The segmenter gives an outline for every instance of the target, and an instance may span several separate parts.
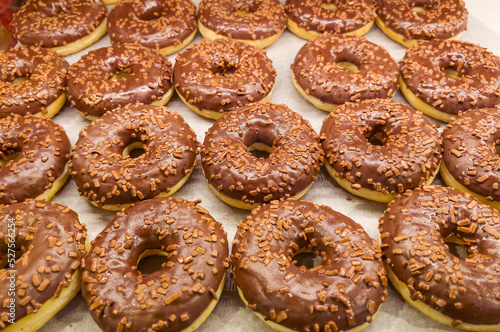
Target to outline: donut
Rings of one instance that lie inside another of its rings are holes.
[[[286,15],[284,5],[277,0],[201,0],[198,12],[200,33],[206,38],[212,40],[223,38],[228,38],[240,41],[244,41],[258,48],[264,48],[269,46],[277,40],[286,27]]]
[[[498,330],[500,326],[500,290],[498,262],[500,258],[500,216],[499,212],[455,189],[437,186],[424,187],[404,193],[392,201],[380,219],[379,229],[388,277],[393,285],[410,304],[431,318],[441,323],[464,330],[477,331]],[[464,258],[451,253],[449,246],[452,242],[468,251]]]
[[[340,35],[324,35],[308,41],[299,51],[291,67],[293,84],[302,96],[316,107],[322,110],[330,112],[343,103],[367,99],[386,98],[391,99],[398,87],[398,72],[397,63],[384,48],[370,42],[363,37]]]
[[[118,211],[135,202],[158,196],[169,196],[176,192],[188,179],[194,167],[198,150],[198,144],[195,133],[179,114],[161,106],[133,104],[111,111],[84,128],[79,134],[79,138],[70,155],[71,174],[78,188],[79,193],[92,204],[106,210]],[[138,155],[134,154],[134,150],[144,154]]]
[[[440,169],[441,176],[447,185],[468,193],[475,198],[495,208],[500,211],[500,158],[496,147],[500,138],[500,133],[498,126],[500,122],[500,109],[492,108],[488,109],[476,109],[465,112],[453,119],[443,131],[443,162]]]
[[[308,40],[315,37],[323,35],[325,32],[332,33],[362,36],[370,30],[374,22],[377,15],[376,10],[376,5],[374,0],[358,0],[354,1],[348,0],[287,0],[285,6],[288,17],[287,26],[290,31],[301,38]]]
[[[50,200],[64,184],[69,176],[69,169],[68,158],[71,146],[70,142],[63,128],[49,119],[31,116],[23,116],[14,115],[0,119],[0,204],[11,204],[29,199]]]
[[[408,48],[416,44],[418,41],[435,39],[439,40],[458,39],[467,28],[468,11],[465,7],[465,2],[461,0],[379,0],[377,12],[378,15],[375,20],[378,27],[388,36],[395,41]]]
[[[399,83],[401,91],[409,103],[415,108],[436,119],[447,122],[456,116],[459,112],[474,108],[490,108],[500,103],[500,58],[478,45],[461,41],[444,41],[434,40],[420,42],[407,50],[399,65],[400,72]]]
[[[264,104],[254,104],[236,108],[215,122],[211,128],[207,131],[201,152],[201,160],[204,173],[210,188],[224,203],[243,209],[251,210],[259,205],[276,199],[292,197],[297,199],[305,194],[317,177],[323,161],[324,154],[317,135],[308,121],[285,105],[268,103]],[[259,157],[252,154],[253,149],[270,153],[267,157]]]
[[[229,266],[227,237],[220,223],[214,220],[206,210],[198,205],[199,201],[193,202],[178,198],[155,198],[138,203],[129,209],[119,213],[93,241],[91,250],[85,261],[82,281],[82,294],[87,302],[93,318],[104,331],[193,331],[206,319],[214,308],[223,290],[226,270]],[[149,274],[144,274],[138,266],[143,257],[152,256],[166,256],[168,261]]]
[[[232,40],[219,39],[213,41],[205,39],[200,42],[190,46],[183,52],[178,55],[174,67],[174,82],[175,88],[182,101],[193,111],[207,118],[218,119],[233,107],[246,105],[253,102],[265,103],[270,98],[275,82],[276,72],[265,52],[246,43]]]
[[[42,1],[36,0],[27,0],[26,2],[13,17],[11,24],[14,37],[22,44],[29,45],[39,45],[53,50],[62,55],[67,55],[75,53],[93,44],[106,34],[106,20],[107,12],[104,3],[100,0],[46,0]]]
[[[0,118],[13,114],[25,115],[30,114],[50,118],[54,116],[64,106],[66,99],[66,76],[70,65],[63,57],[52,51],[36,46],[21,46],[10,50],[0,51]]]
[[[71,106],[76,108],[82,116],[90,120],[95,120],[108,111],[130,103],[143,103],[163,106],[169,101],[173,93],[172,78],[172,65],[168,58],[154,50],[138,45],[124,44],[116,46],[105,47],[90,51],[70,67],[68,78],[68,98],[71,102]]]
[[[161,54],[168,55],[179,51],[192,41],[196,34],[197,30],[196,7],[191,0],[123,0],[113,7],[110,12],[108,18],[108,31],[112,45],[127,43],[138,43],[146,47],[158,49]]]
[[[274,201],[253,210],[249,216],[240,222],[233,242],[231,275],[242,300],[261,318],[274,329],[280,331],[360,331],[368,326],[377,313],[387,296],[387,279],[382,260],[382,254],[379,247],[373,239],[369,237],[362,227],[351,219],[327,206],[290,199],[279,201]],[[306,252],[321,259],[319,265],[309,268],[299,262],[297,256]]]
[[[364,198],[381,202],[390,202],[398,195],[409,189],[432,183],[439,169],[442,151],[440,132],[421,113],[405,105],[387,100],[365,100],[360,102],[344,104],[331,113],[324,119],[321,134],[322,146],[326,156],[324,165],[330,175],[339,185],[353,194]]]
[[[0,271],[0,300],[3,304],[0,309],[0,328],[4,332],[34,332],[40,328],[71,301],[80,290],[81,267],[81,259],[86,255],[86,232],[85,225],[80,223],[77,214],[66,206],[51,202],[30,200],[10,205],[0,205],[0,233],[2,240],[0,244],[0,250],[3,267]]]

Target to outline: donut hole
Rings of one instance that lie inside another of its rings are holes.
[[[365,133],[365,136],[368,141],[371,145],[382,146],[387,142],[387,136],[385,132],[380,128],[375,127],[374,129],[370,131]]]
[[[351,62],[347,61],[338,61],[340,62],[336,62],[337,67],[344,69],[345,71],[354,72],[359,70],[358,66],[355,64]]]
[[[305,249],[300,249],[292,255],[292,263],[298,267],[302,269],[304,268],[309,269],[319,266],[322,264],[322,257],[315,252]]]
[[[412,7],[411,10],[412,11],[418,14],[426,13],[427,11],[427,10],[424,6],[420,5],[416,5]]]
[[[137,158],[144,154],[146,152],[144,147],[144,143],[139,141],[136,141],[126,146],[123,151],[122,155],[124,156],[128,156],[131,158]]]
[[[8,149],[10,150],[0,151],[0,166],[2,167],[6,166],[9,162],[14,160],[18,158],[21,152],[14,149]]]
[[[118,71],[117,73],[116,71],[110,79],[111,80],[116,81],[130,77],[130,72],[124,71]]]
[[[262,143],[254,143],[249,146],[248,145],[247,151],[251,153],[254,156],[260,159],[264,159],[268,158],[273,151],[274,153],[274,149],[270,146],[266,144]]]
[[[443,71],[447,77],[457,80],[461,78],[462,74],[455,69],[457,68],[451,67],[447,67],[443,69]]]
[[[239,4],[234,6],[233,11],[237,16],[244,16],[248,15],[257,11],[257,6],[255,6],[259,3],[256,1],[252,1],[254,2],[243,4]]]
[[[237,69],[235,64],[230,62],[225,59],[217,59],[212,66],[212,72],[214,75],[223,76],[230,75],[234,73]]]
[[[456,237],[451,237],[444,239],[444,242],[448,245],[449,251],[452,255],[461,259],[466,259],[468,256],[467,250],[462,241]]]
[[[162,269],[169,260],[169,254],[165,251],[157,249],[146,249],[139,257],[137,264],[137,270],[141,272],[144,275],[148,275],[153,273]]]
[[[323,2],[321,5],[322,8],[329,10],[334,10],[338,9],[338,7],[336,3]]]
[[[17,85],[15,84],[19,84],[30,79],[29,78],[28,76],[19,76],[21,77],[16,77],[12,82],[12,84]]]

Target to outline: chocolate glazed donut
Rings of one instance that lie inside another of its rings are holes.
[[[354,1],[348,0],[286,0],[286,10],[288,17],[288,29],[301,38],[308,39],[319,36],[326,32],[330,33],[345,34],[351,34],[361,36],[367,33],[373,25],[376,15],[376,5],[374,0],[358,0]]]
[[[201,154],[203,170],[212,191],[226,203],[240,208],[251,209],[275,199],[292,197],[301,198],[316,179],[323,161],[323,151],[320,146],[318,137],[310,123],[284,105],[267,104],[254,104],[236,108],[214,123],[206,134]],[[270,152],[267,158],[259,158],[251,154],[252,149]]]
[[[230,38],[247,42],[259,48],[263,48],[269,46],[277,40],[286,27],[286,15],[284,6],[277,0],[201,0],[199,7],[199,19],[200,31],[205,38],[213,40],[219,38]]]
[[[404,57],[399,64],[400,73],[399,82],[401,91],[410,104],[428,115],[442,121],[448,122],[460,112],[476,108],[485,108],[494,107],[500,103],[500,58],[478,45],[467,42],[450,40],[446,41],[433,40],[420,42],[407,50]]]
[[[416,187],[431,183],[439,170],[442,150],[440,132],[419,112],[405,105],[387,100],[375,99],[341,105],[324,119],[321,134],[322,143],[326,156],[325,165],[329,173],[343,188],[356,195],[369,199],[382,202],[390,202],[399,194]]]
[[[68,76],[68,97],[72,104],[82,115],[90,120],[95,120],[106,112],[127,104],[134,103],[165,105],[173,95],[172,76],[172,65],[168,58],[154,50],[138,45],[124,44],[119,46],[105,47],[91,51],[71,66]]]
[[[39,329],[54,315],[73,299],[80,289],[80,271],[81,259],[86,255],[86,232],[85,225],[80,223],[77,214],[66,206],[51,202],[29,200],[24,202],[10,205],[0,205],[0,252],[1,256],[0,283],[0,303],[4,304],[0,307],[0,328],[4,332],[33,332]],[[12,303],[14,306],[15,324],[11,324],[10,317]],[[13,281],[14,276],[15,290],[14,298],[10,293]],[[13,253],[14,250],[17,260],[12,265]]]
[[[241,106],[256,102],[263,103],[269,99],[275,83],[276,72],[265,52],[246,43],[232,40],[219,39],[214,41],[204,39],[200,42],[189,47],[177,56],[174,71],[175,88],[184,103],[194,111],[203,116],[214,119],[218,119],[232,108],[237,106]]]
[[[291,67],[293,82],[299,93],[315,106],[325,111],[331,111],[341,104],[367,99],[391,99],[398,87],[397,83],[398,75],[397,64],[388,51],[362,37],[332,34],[318,37],[307,42],[299,51]]]
[[[28,199],[50,200],[66,181],[69,175],[68,157],[70,152],[71,144],[63,128],[49,119],[30,116],[21,117],[16,115],[0,119],[0,204],[11,204]]]
[[[410,47],[421,40],[438,39],[442,40],[447,39],[458,39],[467,28],[467,22],[468,12],[465,7],[465,1],[459,0],[379,0],[378,5],[376,23],[379,28],[392,39],[406,47]]]
[[[138,203],[128,210],[119,213],[93,241],[90,253],[85,260],[82,289],[82,294],[87,302],[93,318],[104,331],[193,331],[205,320],[213,309],[222,291],[227,268],[229,267],[227,238],[221,224],[217,222],[196,202],[191,202],[181,199],[157,198]],[[141,258],[152,254],[166,256],[169,260],[158,270],[146,275],[137,268]]]
[[[436,186],[431,186],[406,192],[391,202],[381,218],[379,227],[388,275],[392,283],[407,301],[425,314],[441,323],[465,330],[477,331],[496,330],[500,329],[500,267],[500,213],[468,195],[454,189]],[[456,243],[465,248],[468,254],[464,259],[451,253],[447,243]]]
[[[51,118],[61,109],[66,100],[66,76],[70,65],[63,57],[52,51],[36,46],[21,46],[7,51],[0,51],[0,118],[13,114],[23,115],[30,114]]]
[[[444,150],[443,155],[443,163],[440,170],[443,180],[450,186],[470,194],[474,197],[495,208],[500,209],[500,157],[496,148],[500,138],[499,124],[500,120],[500,110],[496,108],[480,109],[467,111],[458,116],[449,123],[442,133]]]
[[[120,2],[111,9],[108,19],[108,31],[112,44],[115,45],[122,43],[138,43],[146,47],[159,49],[159,52],[163,54],[171,54],[180,50],[190,42],[196,34],[197,28],[196,7],[191,0],[125,0]]]
[[[106,7],[101,0],[28,0],[13,17],[13,20],[11,24],[14,36],[23,44],[28,45],[36,45],[51,48],[62,55],[66,55],[74,53],[92,44],[102,37],[106,32],[106,18],[107,14]]]
[[[196,162],[198,147],[195,133],[179,114],[161,106],[134,104],[109,112],[82,130],[70,156],[71,173],[81,195],[94,205],[109,210],[118,211],[138,201],[158,196],[169,196],[179,189],[188,179]],[[144,153],[136,157],[130,156],[133,149],[143,149]]]
[[[382,262],[380,249],[374,240],[370,238],[359,224],[326,206],[322,206],[307,202],[289,199],[282,201],[274,201],[253,210],[250,216],[240,222],[233,242],[232,259],[232,275],[241,296],[248,306],[276,330],[283,331],[360,331],[370,323],[387,297],[387,279]],[[314,267],[298,266],[296,255],[302,252],[309,252],[321,257],[321,264]]]

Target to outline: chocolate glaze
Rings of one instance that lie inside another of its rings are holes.
[[[399,280],[407,284],[412,300],[419,300],[454,320],[452,324],[457,325],[461,323],[482,324],[499,324],[500,300],[499,266],[500,256],[500,215],[497,211],[463,193],[451,188],[435,186],[427,186],[399,196],[391,202],[381,218],[379,227],[385,260]],[[450,236],[456,236],[463,242],[469,256],[465,259],[459,258],[451,254],[444,240]]]
[[[168,193],[173,186],[190,173],[192,167],[196,161],[198,146],[195,133],[179,114],[161,106],[134,104],[109,112],[86,127],[82,130],[70,156],[71,173],[81,195],[99,206],[128,204],[154,197],[162,193]],[[123,154],[124,148],[135,142],[143,142],[145,153],[135,158]]]
[[[85,247],[86,235],[85,225],[80,223],[77,214],[66,206],[51,202],[29,200],[24,202],[11,205],[0,205],[0,252],[3,258],[0,273],[0,301],[3,305],[0,309],[0,328],[5,328],[10,325],[8,313],[12,311],[8,307],[11,298],[15,298],[15,318],[16,322],[28,315],[37,312],[43,304],[50,299],[59,297],[64,288],[68,287],[71,282],[79,283],[80,280],[70,280],[71,276],[80,268],[82,258],[86,253]],[[11,267],[7,260],[10,240],[15,243],[15,250],[22,254],[15,262],[15,267]],[[14,297],[9,295],[10,279],[10,270],[16,270],[15,279],[16,288]],[[15,218],[15,238],[12,237],[9,218]]]
[[[289,19],[296,23],[300,27],[308,31],[327,32],[340,34],[354,31],[361,28],[374,20],[377,15],[376,8],[374,0],[357,0],[355,1],[349,0],[286,0],[286,11]],[[325,4],[335,4],[338,9],[328,9],[322,6]]]
[[[325,35],[310,40],[300,49],[291,68],[297,82],[307,94],[329,104],[342,104],[346,102],[365,99],[384,98],[391,98],[398,87],[397,83],[398,73],[396,62],[384,48],[370,42],[363,37],[339,35]],[[350,62],[359,67],[357,71],[351,72],[337,66],[336,62]]]
[[[95,30],[103,21],[106,17],[107,13],[105,4],[100,0],[28,0],[13,17],[11,25],[14,36],[23,44],[30,45],[39,45],[45,47],[56,47],[65,45],[76,41],[85,37]]]
[[[119,213],[96,238],[92,243],[92,250],[85,260],[82,288],[82,293],[89,306],[93,318],[104,331],[180,331],[190,326],[207,307],[212,299],[218,300],[216,293],[229,266],[227,238],[221,224],[215,221],[197,202],[168,198],[157,198],[138,203],[129,209]],[[168,252],[168,262],[163,264],[161,269],[145,276],[137,267],[139,256],[148,249],[156,249]]]
[[[259,101],[269,94],[274,86],[276,72],[272,65],[271,60],[267,57],[266,52],[248,44],[231,40],[218,39],[214,41],[204,40],[189,47],[177,56],[174,68],[174,81],[177,92],[183,96],[187,102],[199,108],[223,113],[236,106],[240,106]]]
[[[448,39],[466,30],[468,13],[465,7],[465,1],[459,0],[378,0],[378,7],[377,12],[379,17],[385,24],[390,29],[408,39],[417,39],[421,40],[438,39]],[[425,13],[418,13],[411,10],[415,6],[423,7],[426,11]]]
[[[276,199],[295,196],[304,190],[316,179],[323,161],[323,153],[316,134],[310,123],[284,105],[267,103],[249,105],[235,109],[218,120],[214,124],[207,132],[201,153],[201,159],[204,172],[207,182],[224,195],[248,204],[265,203]],[[266,158],[257,158],[248,151],[248,147],[255,143],[261,143],[272,147],[274,151]]]
[[[500,58],[478,45],[462,41],[444,41],[435,40],[431,41],[423,41],[408,49],[404,57],[399,64],[401,75],[408,88],[419,98],[429,105],[444,113],[455,114],[469,109],[493,107],[500,102]],[[459,73],[459,79],[454,79],[447,76],[443,70],[451,67]]]
[[[461,114],[449,123],[442,133],[444,150],[443,155],[443,160],[446,167],[456,180],[472,192],[485,196],[494,201],[500,201],[500,157],[496,150],[496,146],[500,140],[500,132],[499,128],[500,120],[500,109],[494,108],[486,109],[471,110]]]
[[[168,58],[154,50],[142,46],[130,44],[106,47],[91,51],[71,66],[68,76],[68,95],[71,105],[86,115],[101,117],[105,112],[130,103],[142,103],[149,104],[162,98],[172,86],[171,80],[172,76],[172,65]],[[126,73],[131,76],[116,80],[111,79],[117,73]]]
[[[200,22],[207,28],[221,35],[240,40],[255,40],[264,39],[280,33],[286,28],[286,15],[284,5],[277,0],[201,0],[198,12]],[[240,15],[239,11],[248,12]]]
[[[39,112],[47,113],[46,108],[50,105],[64,92],[66,85],[66,77],[69,67],[69,65],[63,57],[52,51],[41,48],[37,46],[22,46],[6,51],[0,51],[0,118],[7,116],[14,113],[19,115],[34,114]],[[27,77],[28,79],[17,84],[12,84],[17,77]]]
[[[124,0],[116,4],[110,11],[107,24],[111,42],[114,45],[122,43],[138,43],[146,47],[159,49],[177,45],[181,43],[193,33],[197,28],[196,7],[191,0]]]
[[[322,144],[328,162],[338,174],[341,179],[345,179],[350,182],[353,189],[366,189],[392,195],[423,185],[434,176],[440,165],[442,148],[440,135],[436,127],[431,124],[421,113],[405,105],[387,100],[367,100],[356,103],[350,103],[342,105],[328,115],[323,122],[321,133]],[[373,141],[379,134],[381,138],[379,146]]]
[[[251,309],[263,315],[266,320],[270,320],[297,331],[346,331],[370,321],[387,296],[387,280],[381,257],[380,249],[374,240],[368,236],[361,226],[349,218],[327,206],[289,199],[291,200],[275,201],[253,210],[250,216],[240,222],[234,239],[231,259],[233,263],[232,272],[233,280],[241,290]],[[310,269],[297,266],[293,256],[301,249],[314,253],[322,258],[321,264]]]
[[[28,115],[23,117],[15,115],[0,119],[0,160],[8,160],[11,154],[20,153],[15,159],[8,161],[5,166],[0,166],[0,204],[10,204],[37,197],[52,188],[54,181],[61,176],[65,169],[71,145],[63,127],[49,119],[36,117]]]

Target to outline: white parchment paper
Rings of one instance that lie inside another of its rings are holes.
[[[318,133],[326,113],[317,109],[300,96],[292,84],[290,66],[299,50],[306,41],[299,38],[286,30],[276,43],[266,49],[277,71],[276,85],[270,101],[276,103],[284,103],[310,121]],[[378,238],[378,219],[386,208],[385,204],[373,202],[351,195],[337,185],[323,169],[317,181],[303,199],[330,206],[361,224],[370,236]],[[389,286],[387,302],[383,305],[379,314],[365,331],[452,331],[453,329],[435,322],[415,309],[404,301],[393,288]],[[211,331],[272,331],[270,327],[254,315],[252,311],[244,306],[234,290],[224,292],[219,303],[213,313],[198,330],[202,332]],[[498,18],[500,11],[500,0],[466,0],[469,13],[469,27],[461,39],[479,44],[500,56],[500,22]],[[227,205],[218,199],[209,189],[198,163],[191,178],[174,196],[192,200],[202,199],[201,205],[209,211],[213,217],[224,225],[230,244],[234,236],[237,223],[248,215],[248,211],[240,210]],[[81,219],[87,226],[89,239],[93,239],[113,217],[114,213],[95,208],[78,195],[75,183],[70,179],[52,201],[67,205],[78,213]],[[73,301],[47,323],[40,331],[44,332],[59,331],[101,331],[90,316],[83,298],[79,294]],[[189,110],[178,97],[174,96],[167,106],[171,109],[179,112],[196,132],[199,141],[203,142],[205,131],[214,123]],[[67,104],[66,107],[53,119],[65,128],[72,143],[76,142],[80,130],[89,123]],[[405,48],[390,39],[374,26],[365,37],[369,40],[388,49],[397,62],[404,56]],[[99,42],[76,54],[66,57],[70,63],[74,63],[91,49],[110,45],[109,39],[107,35]],[[406,103],[399,91],[393,100]],[[199,33],[193,42],[199,42],[202,38]],[[171,62],[175,61],[175,54],[170,56]],[[349,195],[353,200],[345,199]]]

